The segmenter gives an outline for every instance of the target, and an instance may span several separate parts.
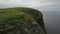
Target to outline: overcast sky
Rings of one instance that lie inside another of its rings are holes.
[[[52,10],[58,9],[56,10],[60,9],[60,0],[0,0],[0,8],[9,7],[22,7],[20,6],[25,7],[37,8],[40,9],[38,8],[46,10],[47,9],[51,10],[54,9]]]

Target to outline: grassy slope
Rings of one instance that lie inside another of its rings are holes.
[[[22,14],[24,12],[28,14],[33,17],[34,17],[34,18],[39,24],[41,28],[45,30],[44,24],[43,21],[43,17],[41,12],[40,11],[29,8],[9,8],[5,9],[0,9],[0,18],[9,18],[9,17]]]
[[[11,28],[11,26],[17,25],[18,26],[18,24],[20,25],[25,23],[27,23],[28,20],[31,20],[34,21],[34,18],[31,16],[25,13],[20,11],[15,11],[15,10],[13,11],[13,10],[10,11],[10,10],[5,10],[3,9],[3,10],[0,10],[0,24],[1,26],[0,26],[0,31],[2,31],[5,30],[7,28],[8,29]],[[19,23],[17,23],[18,21]],[[16,23],[15,22],[16,22]]]

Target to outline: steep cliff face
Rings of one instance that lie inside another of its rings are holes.
[[[19,8],[10,8],[4,9],[0,9],[0,34],[46,34],[46,32],[43,21],[43,17],[41,12],[37,10],[29,8],[25,8],[21,7]]]

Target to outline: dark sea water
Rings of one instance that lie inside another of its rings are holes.
[[[47,32],[47,34],[60,34],[60,11],[43,11],[42,14],[43,12],[43,17],[45,25]]]

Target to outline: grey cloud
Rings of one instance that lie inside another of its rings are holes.
[[[30,7],[34,7],[47,5],[50,3],[40,3],[40,1],[38,0],[0,0],[0,4],[2,4],[2,7],[6,6],[10,7],[13,6],[21,6]],[[3,6],[3,5],[4,5],[5,6]],[[0,5],[0,7],[1,7],[1,6]]]
[[[57,9],[60,8],[60,0],[0,0],[0,8],[11,7],[27,7],[36,8],[40,9],[47,10],[47,8],[51,10],[50,8],[56,9],[55,8]]]
[[[20,6],[31,7],[36,7],[38,4],[39,6],[39,2],[34,0],[35,1],[29,1],[25,0],[27,1],[23,0],[7,0],[9,1],[5,0],[0,0],[0,4],[2,4],[0,7],[2,6],[2,7],[7,6],[9,7],[14,6]],[[3,5],[4,5],[5,6],[3,6]]]
[[[52,4],[41,7],[38,6],[38,9],[40,9],[44,11],[60,11],[60,3],[54,3]]]
[[[60,2],[60,0],[47,0],[47,2]]]

